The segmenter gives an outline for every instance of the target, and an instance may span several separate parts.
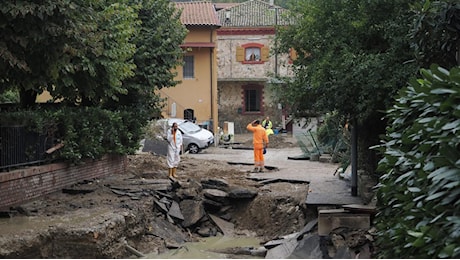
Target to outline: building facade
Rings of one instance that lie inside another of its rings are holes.
[[[176,69],[178,74],[175,79],[182,82],[173,88],[162,88],[159,93],[161,97],[165,99],[167,104],[163,112],[163,117],[170,118],[183,118],[190,119],[216,133],[219,119],[217,104],[217,60],[216,56],[217,36],[217,30],[220,26],[215,7],[211,2],[205,1],[200,1],[196,2],[179,2],[175,3],[176,7],[181,11],[181,23],[186,26],[188,33],[181,47],[184,49],[184,65]]]
[[[220,7],[216,3],[218,16],[222,27],[217,30],[218,100],[218,110],[221,126],[225,121],[234,122],[234,133],[246,132],[245,125],[255,119],[262,119],[269,116],[273,123],[274,127],[285,128],[284,123],[287,112],[283,104],[273,102],[273,94],[270,90],[270,84],[277,84],[274,76],[292,76],[292,58],[288,53],[280,55],[274,54],[273,49],[277,26],[289,25],[289,21],[286,17],[287,10],[265,1],[257,0],[250,0],[243,3]]]

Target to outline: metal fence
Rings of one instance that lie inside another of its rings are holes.
[[[47,161],[48,159],[46,151],[53,146],[55,132],[52,127],[48,127],[43,133],[39,133],[30,130],[25,126],[0,126],[0,171],[8,170],[15,167],[29,165],[38,164]]]

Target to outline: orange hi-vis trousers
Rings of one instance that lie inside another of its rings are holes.
[[[264,143],[268,145],[268,138],[265,130],[261,125],[253,126],[251,123],[247,125],[247,130],[253,132],[253,138],[254,160],[254,166],[257,167],[264,167],[264,158],[263,153]]]
[[[254,144],[254,166],[257,167],[264,167],[264,161],[263,148],[263,144]]]

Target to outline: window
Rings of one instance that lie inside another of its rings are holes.
[[[248,61],[260,61],[260,48],[256,47],[245,48],[245,60]]]
[[[243,109],[244,109],[243,113],[252,113],[259,114],[263,113],[261,104],[262,102],[262,86],[256,85],[246,85],[248,86],[243,86],[243,91],[244,101]]]
[[[297,59],[297,53],[295,49],[293,48],[289,48],[289,64],[292,64],[294,61],[295,60]]]
[[[244,44],[240,46],[237,46],[236,53],[236,59],[238,62],[242,62],[244,64],[261,64],[268,61],[269,57],[269,49],[268,47],[258,43],[247,43],[249,44]]]
[[[194,56],[184,56],[183,76],[184,79],[193,79],[194,77]]]

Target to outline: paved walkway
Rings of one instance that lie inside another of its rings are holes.
[[[362,200],[358,197],[351,195],[351,185],[350,181],[339,178],[338,174],[334,175],[334,173],[339,166],[336,164],[324,162],[305,160],[293,160],[287,158],[302,155],[302,150],[298,147],[291,148],[269,148],[265,156],[265,165],[275,167],[279,170],[269,171],[262,173],[250,173],[251,178],[270,179],[278,179],[309,182],[309,193],[306,199],[306,203],[312,205],[333,205],[356,204],[362,204]],[[248,149],[234,149],[218,147],[210,147],[197,154],[190,154],[184,155],[191,158],[195,158],[219,160],[235,163],[235,167],[245,171],[250,171],[253,167],[253,151]],[[238,137],[244,140],[248,136]],[[295,144],[295,139],[291,141]],[[235,143],[238,139],[237,135]]]

